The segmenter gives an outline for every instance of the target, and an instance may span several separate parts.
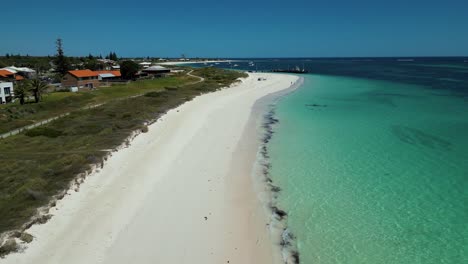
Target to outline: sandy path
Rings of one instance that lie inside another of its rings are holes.
[[[205,263],[272,263],[272,249],[266,224],[266,219],[253,190],[251,178],[252,163],[257,151],[255,141],[240,140],[242,136],[254,138],[258,135],[244,135],[248,123],[253,104],[264,96],[287,88],[297,80],[296,76],[254,73],[236,87],[201,96],[171,111],[150,127],[149,132],[138,136],[130,147],[114,154],[102,170],[89,177],[78,192],[74,192],[58,203],[57,209],[52,210],[54,217],[44,225],[33,226],[29,231],[36,238],[24,252],[10,255],[0,263],[70,264],[95,263],[115,264],[140,263]],[[257,81],[258,76],[267,77],[267,81]]]

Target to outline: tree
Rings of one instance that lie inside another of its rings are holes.
[[[138,73],[139,67],[140,66],[136,63],[132,61],[123,61],[120,66],[121,66],[120,70],[123,78],[128,80],[131,79],[135,78],[136,73]]]
[[[39,73],[46,72],[49,68],[50,70],[50,65],[47,61],[41,60],[42,61],[38,61],[35,65],[35,67],[37,71],[37,75],[41,74]]]
[[[115,52],[110,52],[105,58],[110,60],[117,61],[118,59],[118,58]]]
[[[14,90],[14,97],[17,99],[19,99],[21,105],[23,105],[25,103],[25,99],[29,96],[29,93],[30,89],[29,82],[25,80],[25,81],[18,82]]]
[[[96,70],[100,70],[102,69],[102,65],[95,59],[87,59],[84,64],[84,68],[87,69],[95,71]]]
[[[55,57],[56,70],[59,74],[64,75],[67,73],[70,68],[70,65],[68,59],[64,54],[63,47],[63,43],[61,38],[58,38],[56,42],[57,50],[56,59]]]
[[[31,92],[32,92],[35,99],[35,102],[38,103],[42,98],[42,96],[46,91],[48,87],[48,85],[44,82],[41,80],[37,78],[36,78],[31,81],[30,86]]]

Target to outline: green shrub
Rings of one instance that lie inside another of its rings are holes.
[[[25,135],[31,137],[43,136],[51,138],[55,138],[60,136],[64,133],[62,131],[58,130],[48,127],[39,127],[31,129],[27,131],[26,131]]]
[[[167,97],[168,95],[167,91],[157,91],[153,92],[150,92],[145,94],[146,97],[151,97],[156,98],[163,97]]]

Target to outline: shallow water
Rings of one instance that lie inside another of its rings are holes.
[[[425,263],[468,263],[468,70],[468,58],[337,58],[333,59],[267,59],[238,61],[231,63],[222,63],[214,67],[265,71],[302,66],[312,73],[303,75],[305,84],[295,92],[283,98],[276,106],[275,113],[279,123],[273,126],[274,134],[267,146],[271,164],[270,176],[281,189],[277,202],[279,207],[287,211],[289,230],[295,234],[301,262],[306,264],[359,263]]]
[[[268,146],[272,164],[271,175],[276,184],[282,188],[278,204],[289,212],[288,225],[296,236],[302,263],[462,263],[467,261],[468,210],[467,206],[468,170],[468,106],[463,98],[447,94],[434,94],[433,90],[420,86],[356,78],[307,75],[303,87],[280,101],[276,108],[277,117],[280,121]]]

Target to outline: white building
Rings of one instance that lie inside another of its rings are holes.
[[[143,62],[139,63],[140,66],[144,68],[147,68],[151,66],[153,64],[150,62]]]
[[[0,103],[2,104],[12,102],[14,98],[13,89],[13,83],[11,82],[0,82]]]
[[[8,67],[3,68],[0,70],[7,70],[15,74],[19,74],[23,76],[29,78],[34,78],[32,77],[36,76],[36,71],[30,68],[26,67],[20,67],[10,66]]]

